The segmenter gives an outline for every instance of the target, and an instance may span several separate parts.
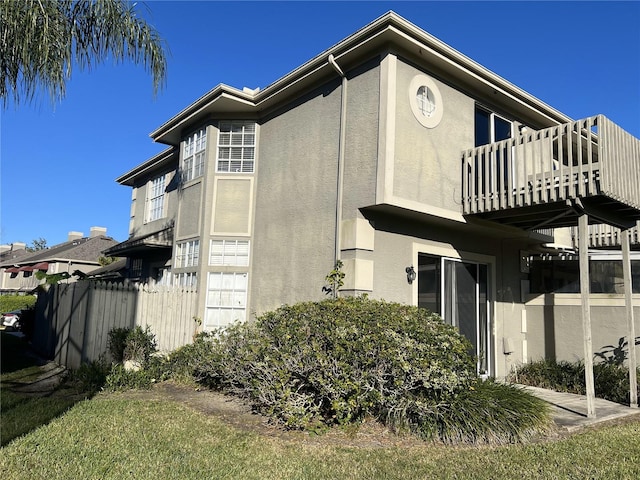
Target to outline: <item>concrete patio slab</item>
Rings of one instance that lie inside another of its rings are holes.
[[[520,386],[526,390],[550,404],[553,409],[553,417],[554,421],[558,427],[571,431],[598,423],[632,415],[640,414],[640,408],[635,408],[598,398],[595,399],[596,418],[587,418],[587,401],[586,396],[549,390],[536,387],[522,385]]]

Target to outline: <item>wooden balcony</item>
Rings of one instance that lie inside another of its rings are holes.
[[[588,236],[588,248],[620,249],[622,245],[622,232],[619,228],[609,225],[603,224],[589,225]],[[640,228],[638,224],[629,229],[631,248],[635,250],[640,247]],[[572,226],[571,231],[572,242],[575,249],[578,243],[578,229]]]
[[[599,115],[593,117],[517,136],[497,143],[482,146],[463,152],[462,169],[463,201],[463,214],[482,218],[526,229],[552,228],[576,225],[578,215],[587,212],[591,223],[605,223],[624,228],[632,227],[640,217],[640,141],[603,116]]]

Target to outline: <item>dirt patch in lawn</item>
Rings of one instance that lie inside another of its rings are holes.
[[[412,435],[398,435],[373,419],[368,420],[358,427],[342,428],[332,428],[318,434],[285,429],[269,422],[267,417],[253,412],[247,403],[235,397],[212,391],[169,382],[164,382],[154,386],[151,390],[114,393],[106,395],[121,395],[136,399],[159,400],[169,400],[174,401],[207,415],[213,415],[233,428],[283,440],[311,445],[336,445],[366,448],[375,448],[401,446],[424,446],[425,442]]]
[[[409,434],[397,434],[373,419],[369,419],[357,427],[343,428],[331,428],[319,434],[287,430],[271,423],[267,417],[254,413],[247,403],[235,397],[212,391],[170,382],[164,382],[147,391],[131,391],[107,395],[123,395],[131,398],[165,400],[174,401],[207,415],[213,415],[233,428],[283,440],[311,445],[337,445],[364,448],[406,447],[417,446],[425,446],[425,442],[416,436]],[[553,428],[546,436],[535,439],[532,443],[555,441],[561,440],[584,431],[635,422],[640,424],[640,414],[604,422],[571,431],[560,428]]]

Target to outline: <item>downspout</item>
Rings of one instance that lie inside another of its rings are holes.
[[[335,60],[333,54],[328,55],[328,62],[342,79],[341,92],[340,129],[339,134],[339,150],[338,155],[336,209],[336,213],[334,264],[335,266],[340,259],[341,250],[340,246],[343,198],[343,186],[344,166],[345,148],[346,126],[347,87],[347,80],[346,76]]]

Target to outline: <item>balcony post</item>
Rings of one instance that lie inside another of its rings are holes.
[[[623,267],[624,287],[626,312],[628,327],[628,339],[629,351],[628,362],[629,374],[630,396],[630,408],[638,408],[637,387],[637,376],[636,374],[637,364],[635,342],[635,332],[634,317],[632,295],[632,283],[630,253],[630,240],[629,238],[630,230],[621,230],[621,237],[623,260]]]
[[[587,412],[587,418],[596,418],[595,403],[595,397],[592,342],[590,311],[590,284],[589,271],[588,248],[588,216],[585,212],[579,216],[578,223],[579,261],[580,283],[582,310],[582,318],[584,349],[585,380],[586,386]]]

